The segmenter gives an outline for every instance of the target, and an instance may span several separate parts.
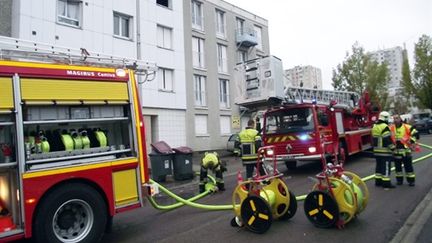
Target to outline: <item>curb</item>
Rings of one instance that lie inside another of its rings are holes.
[[[423,229],[424,225],[432,214],[432,188],[408,218],[405,223],[390,242],[390,243],[409,242],[416,242],[418,237]]]

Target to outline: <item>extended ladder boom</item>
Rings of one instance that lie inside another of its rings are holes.
[[[289,87],[285,89],[285,96],[288,101],[292,100],[305,102],[305,101],[309,102],[316,101],[317,103],[321,103],[328,104],[332,101],[337,101],[338,104],[347,105],[354,108],[356,102],[359,100],[360,96],[358,93],[345,91],[341,91],[321,90],[305,88],[297,87]]]
[[[87,65],[104,66],[114,68],[127,68],[134,69],[137,74],[142,74],[146,75],[153,74],[158,69],[155,63],[139,60],[121,57],[88,51],[84,48],[77,49],[59,46],[19,39],[0,36],[0,59],[9,60],[36,61],[34,60],[50,63],[63,63],[81,65]]]

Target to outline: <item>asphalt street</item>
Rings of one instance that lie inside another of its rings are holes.
[[[432,181],[429,177],[432,173],[432,158],[428,158],[415,164],[416,180],[416,187],[410,187],[406,184],[389,190],[374,186],[373,181],[368,181],[367,185],[370,193],[369,202],[365,210],[342,229],[333,228],[323,229],[313,226],[306,217],[303,208],[303,202],[299,200],[297,214],[289,221],[275,221],[268,232],[260,235],[248,231],[243,228],[234,228],[230,226],[230,221],[234,215],[233,210],[211,211],[184,206],[175,210],[167,211],[156,210],[149,204],[142,208],[115,216],[112,232],[103,238],[103,242],[200,242],[204,241],[217,242],[270,242],[274,241],[287,242],[391,242],[429,242],[432,237],[427,229],[431,227],[432,221],[430,217],[432,209],[428,200],[432,186]],[[280,170],[284,173],[284,179],[290,189],[296,196],[310,193],[313,183],[310,178],[314,176],[321,171],[321,163],[303,163],[296,170],[288,171],[282,166]],[[234,157],[225,157],[228,164],[228,171],[225,175],[226,191],[216,193],[199,200],[198,202],[207,205],[232,205],[232,193],[236,184],[237,171],[243,170],[240,160]],[[345,166],[346,170],[354,172],[364,178],[374,173],[375,161],[367,154],[360,154],[349,158]],[[198,193],[198,177],[190,181],[176,182],[169,182],[163,183],[175,193],[185,198],[190,198]],[[167,205],[176,201],[164,195],[160,195],[155,198],[159,204]],[[432,145],[432,135],[424,135],[420,141],[425,144]],[[432,152],[426,148],[414,155],[416,159]],[[199,157],[194,158],[195,168],[197,168]]]

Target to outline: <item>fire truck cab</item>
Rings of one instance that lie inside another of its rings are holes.
[[[62,48],[3,37],[0,40],[0,120],[0,222],[0,241],[5,241],[33,237],[36,242],[94,242],[100,240],[105,230],[109,228],[114,215],[143,205],[143,197],[142,185],[149,181],[147,166],[144,128],[135,73],[128,65],[136,67],[142,64],[132,61],[114,58],[94,53],[84,57],[79,50]],[[151,64],[143,64],[142,72],[149,72]]]
[[[371,128],[378,116],[379,109],[371,104],[368,94],[364,93],[361,97],[353,92],[323,90],[294,87],[285,87],[283,94],[280,92],[283,81],[281,77],[283,72],[281,61],[273,56],[253,60],[237,65],[236,81],[238,93],[236,103],[251,110],[262,110],[262,139],[265,146],[273,145],[277,160],[285,162],[289,169],[294,169],[299,161],[323,160],[337,162],[344,162],[346,156],[371,148]]]

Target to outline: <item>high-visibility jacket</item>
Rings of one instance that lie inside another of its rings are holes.
[[[218,154],[213,152],[214,153],[206,153],[203,159],[202,160],[202,167],[206,168],[204,169],[209,169],[217,171],[218,170],[220,170],[220,163],[219,159]]]
[[[391,134],[392,141],[396,144],[396,149],[395,153],[398,154],[404,154],[407,152],[411,152],[411,145],[415,144],[416,143],[416,139],[415,134],[418,132],[415,128],[408,124],[403,123],[398,127],[394,124],[390,126]]]
[[[391,139],[391,132],[389,127],[388,124],[380,120],[373,126],[372,130],[373,144],[373,151],[375,156],[391,156],[392,154],[392,149],[394,149],[394,145]]]
[[[244,160],[254,160],[258,158],[257,153],[256,141],[261,141],[261,136],[260,138],[259,133],[256,129],[250,128],[246,128],[239,133],[240,146],[242,155],[241,154],[241,159]]]

